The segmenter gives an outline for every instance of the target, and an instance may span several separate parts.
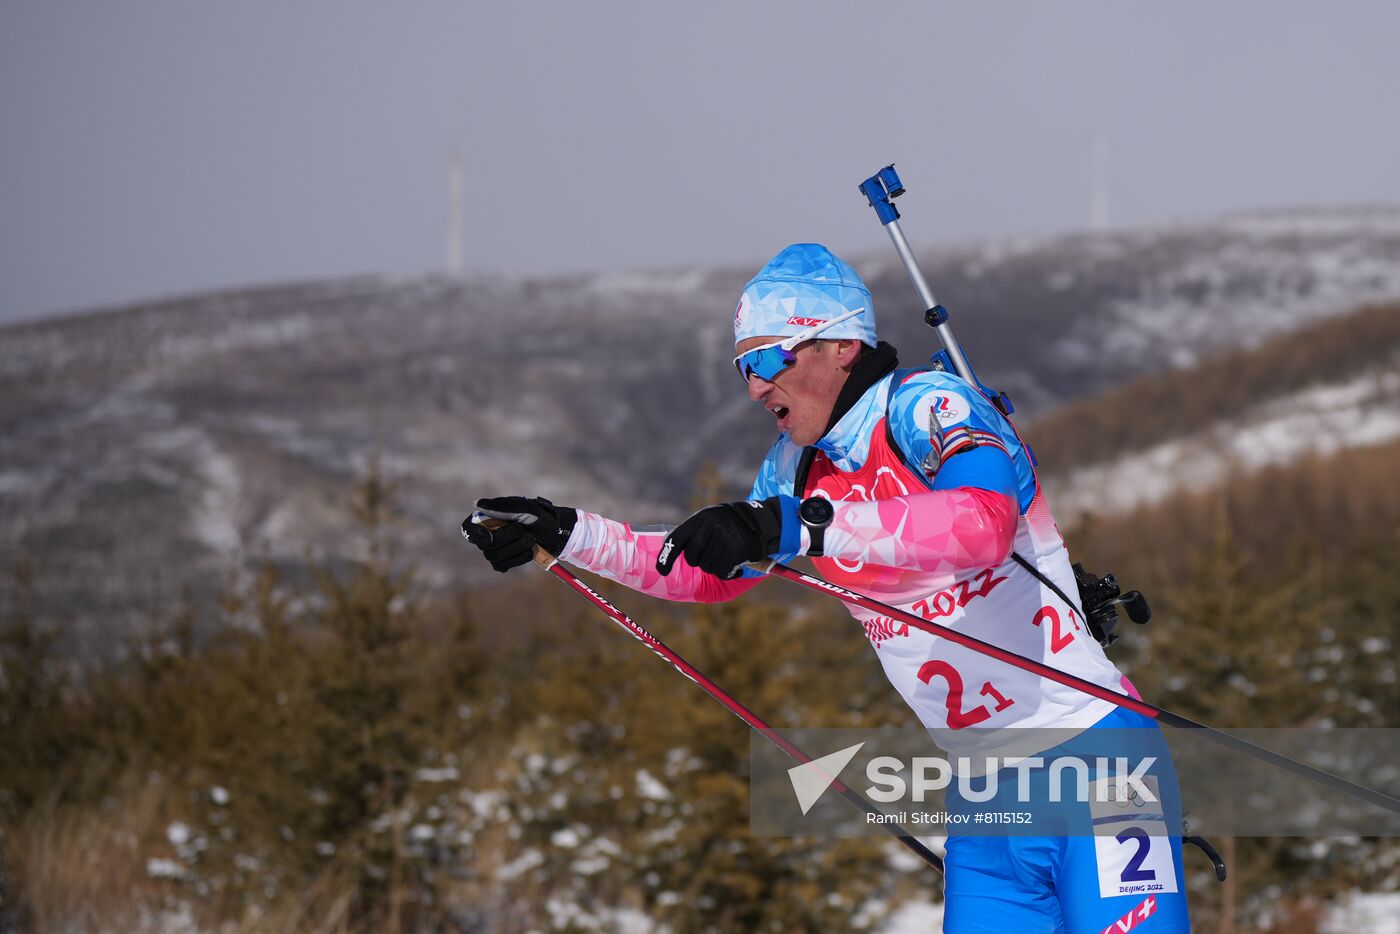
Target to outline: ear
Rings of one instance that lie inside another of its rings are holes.
[[[836,353],[836,363],[841,369],[849,371],[860,356],[861,352],[862,342],[854,339],[842,339],[833,342]]]

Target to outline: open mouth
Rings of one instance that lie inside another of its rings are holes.
[[[781,421],[789,414],[789,408],[780,406],[773,409],[773,413],[778,420]]]

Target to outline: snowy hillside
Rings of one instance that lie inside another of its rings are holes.
[[[446,586],[480,570],[467,565],[455,527],[476,496],[519,490],[645,522],[681,515],[698,471],[713,461],[730,495],[742,494],[770,437],[771,422],[750,406],[730,368],[729,314],[740,288],[765,257],[744,269],[660,270],[567,277],[365,278],[202,295],[0,329],[0,507],[8,518],[0,540],[0,560],[12,564],[26,540],[44,606],[91,623],[131,625],[186,586],[203,595],[222,587],[232,570],[263,559],[296,570],[308,554],[335,556],[348,526],[350,487],[375,451],[400,485],[399,547],[429,586]],[[1023,415],[1036,415],[1147,373],[1183,367],[1217,349],[1249,345],[1369,301],[1400,298],[1400,208],[1368,208],[1238,216],[1211,223],[964,247],[927,254],[925,272],[986,381],[1011,393]],[[1395,431],[1395,381],[1382,375],[1262,404],[1250,422],[1284,458],[1306,413],[1362,411],[1365,418],[1336,435],[1338,445]],[[882,335],[915,364],[933,348],[904,272],[885,250],[853,259],[874,291]],[[1234,455],[1205,425],[1200,437],[1133,454],[1153,464],[1178,456],[1208,475]],[[1141,471],[1126,461],[1065,489],[1128,486],[1113,471]]]
[[[1211,489],[1231,475],[1248,474],[1265,467],[1290,463],[1306,455],[1328,456],[1340,450],[1380,445],[1400,437],[1400,348],[1380,353],[1376,363],[1346,378],[1313,385],[1248,407],[1242,414],[1225,421],[1202,424],[1199,429],[1104,462],[1047,472],[1044,485],[1061,521],[1073,524],[1077,515],[1087,512],[1115,513],[1157,503],[1179,491]]]
[[[1400,437],[1400,302],[1367,306],[1345,315],[1320,318],[1296,329],[1249,346],[1221,352],[1192,367],[1149,374],[1091,398],[1073,402],[1021,425],[1041,458],[1040,474],[1061,521],[1074,525],[1081,513],[1113,514],[1155,504],[1179,492],[1203,492],[1273,467],[1291,465],[1306,457],[1314,461],[1349,451],[1378,450]]]

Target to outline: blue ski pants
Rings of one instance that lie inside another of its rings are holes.
[[[1183,868],[1179,796],[1168,750],[1155,722],[1122,708],[1095,724],[1086,735],[1102,728],[1115,728],[1114,737],[1130,736],[1134,752],[1158,756],[1150,772],[1161,798],[1161,806],[1139,802],[1137,807],[1087,804],[1066,793],[1061,799],[1070,803],[1045,808],[1053,815],[1057,810],[1073,823],[1076,832],[1061,836],[951,835],[947,841],[944,930],[949,934],[984,932],[1099,934],[1106,931],[1169,934],[1189,931]],[[1002,769],[996,799],[975,804],[949,788],[949,812],[1003,811],[1027,806],[1017,800],[1015,770]],[[1045,759],[1066,751],[1081,754],[1093,743],[1072,741],[1040,754]],[[1044,773],[1031,783],[1032,796],[1048,795],[1049,778]],[[1042,801],[1031,804],[1039,816]]]

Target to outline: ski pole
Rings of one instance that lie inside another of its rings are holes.
[[[952,331],[948,310],[937,301],[925,278],[899,223],[900,214],[892,201],[906,191],[891,163],[860,184],[859,189],[874,210],[889,236],[925,307],[925,322],[934,329],[945,349],[946,361],[935,359],[940,365],[944,363],[972,386],[976,387],[1008,417],[1014,410],[1009,397],[986,386],[978,380]]]
[[[1225,732],[1104,687],[945,626],[927,621],[914,614],[774,561],[751,563],[748,567],[834,596],[846,603],[889,616],[922,630],[1039,676],[1172,726],[1189,730],[1216,744],[1245,754],[1394,813],[1400,813],[1400,800],[1259,746]]]
[[[684,659],[586,584],[537,544],[533,551],[535,563],[562,581],[600,610],[626,632],[644,644],[681,674],[688,678],[740,719],[800,764],[809,764],[813,759]],[[918,857],[939,873],[944,873],[943,860],[898,824],[888,824],[881,822],[880,826]],[[858,792],[833,777],[830,787],[865,814],[886,816]],[[488,529],[505,524],[499,520],[487,519],[479,523]],[[463,521],[464,530],[473,521],[473,517]]]

